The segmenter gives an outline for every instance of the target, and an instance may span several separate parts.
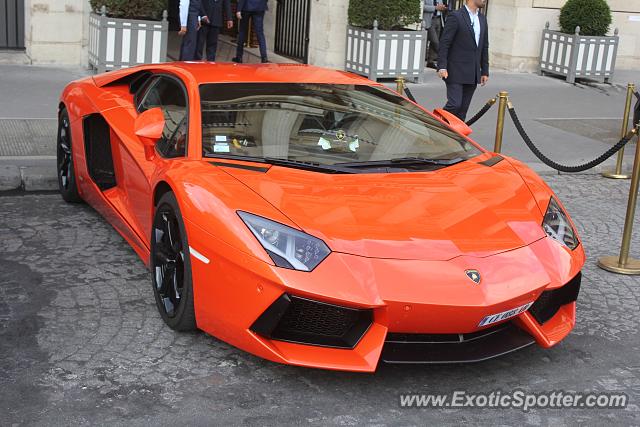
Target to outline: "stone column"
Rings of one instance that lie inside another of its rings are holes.
[[[345,56],[346,50],[346,30],[347,22],[348,0],[311,0],[311,17],[309,51],[309,63],[313,65],[321,66],[339,69],[344,69]]]
[[[71,65],[82,66],[87,64],[88,20],[90,6],[87,0],[25,0],[25,41],[26,51],[33,63]]]

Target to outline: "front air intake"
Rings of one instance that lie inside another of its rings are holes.
[[[568,304],[577,300],[580,288],[581,280],[581,273],[578,273],[575,277],[563,286],[552,290],[543,292],[540,296],[530,308],[529,311],[539,324],[543,324],[549,320],[557,313],[561,306]]]
[[[372,323],[373,315],[371,309],[358,309],[341,306],[308,299],[286,294],[283,294],[254,322],[250,329],[254,332],[271,339],[320,346],[340,348],[354,348]]]

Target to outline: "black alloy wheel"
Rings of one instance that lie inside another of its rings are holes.
[[[66,108],[62,108],[59,114],[57,140],[57,172],[59,191],[63,199],[67,202],[80,202],[81,198],[78,192],[73,162],[72,149],[72,142],[70,122]]]
[[[154,294],[158,309],[165,323],[173,329],[182,331],[195,329],[195,320],[191,273],[191,266],[185,229],[175,195],[169,192],[162,196],[156,208],[151,235],[151,257],[150,261]]]

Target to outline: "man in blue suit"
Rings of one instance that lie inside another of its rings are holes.
[[[232,28],[233,24],[230,4],[230,0],[202,0],[203,6],[206,16],[201,19],[201,26],[198,32],[197,41],[197,56],[201,56],[206,41],[206,61],[215,61],[219,34],[220,30],[223,25],[223,14],[226,19],[226,28]]]
[[[266,42],[264,34],[264,28],[263,24],[265,11],[268,10],[267,0],[238,0],[238,6],[236,15],[239,20],[239,31],[237,45],[236,55],[232,60],[238,63],[242,63],[244,44],[247,37],[249,26],[249,18],[251,18],[258,39],[261,57],[261,62],[265,63],[268,62]]]
[[[201,23],[201,19],[207,17],[201,0],[180,0],[180,16],[181,28],[179,33],[183,38],[180,51],[180,61],[191,61],[201,59],[201,53],[198,55],[197,46],[197,36]]]
[[[444,109],[452,113],[464,121],[473,95],[478,84],[485,85],[488,81],[489,75],[488,44],[488,30],[486,17],[480,11],[486,0],[466,0],[465,6],[449,14],[440,41],[438,60],[438,75],[445,80],[447,91],[447,102]]]

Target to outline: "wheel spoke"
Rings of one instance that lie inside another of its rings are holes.
[[[172,253],[170,248],[166,244],[159,240],[156,244],[155,256],[156,262],[162,264],[166,264],[170,262],[175,262],[175,254]]]
[[[163,229],[167,237],[169,247],[173,247],[174,243],[174,238],[175,238],[172,232],[172,228],[170,222],[171,222],[169,217],[167,213],[163,213],[162,217],[163,221]]]
[[[159,292],[164,296],[168,296],[171,292],[171,288],[173,280],[175,276],[175,267],[171,264],[167,264],[164,268],[161,287]]]
[[[165,311],[169,317],[173,317],[174,315],[174,310],[175,308],[173,302],[167,297],[163,298],[162,299],[164,306]]]
[[[69,146],[67,142],[66,144],[66,139],[62,138],[61,137],[60,147],[64,153],[64,154],[69,155],[71,154],[71,151]]]
[[[62,117],[60,124],[60,129],[58,139],[58,172],[62,188],[68,189],[70,179],[71,179],[72,170],[71,157],[71,147],[69,129],[69,124],[66,117]]]
[[[177,219],[172,209],[163,205],[157,213],[153,228],[153,261],[155,268],[156,291],[161,302],[161,310],[163,309],[167,316],[174,317],[182,296],[184,276],[184,252]]]
[[[181,297],[181,290],[179,287],[177,274],[176,274],[174,270],[173,279],[173,294],[176,302],[180,302],[179,301]]]

